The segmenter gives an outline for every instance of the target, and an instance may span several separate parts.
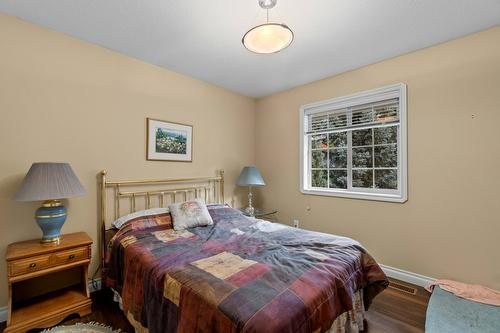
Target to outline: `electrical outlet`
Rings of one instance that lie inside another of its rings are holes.
[[[294,219],[293,221],[293,225],[295,228],[299,228],[299,220],[298,219]]]

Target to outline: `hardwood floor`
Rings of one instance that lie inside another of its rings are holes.
[[[376,297],[370,308],[366,313],[366,317],[368,324],[368,333],[407,332],[409,333],[424,332],[425,324],[425,317],[430,294],[423,288],[407,284],[396,280],[391,280],[399,283],[417,288],[417,295],[410,295],[406,293],[389,288]]]
[[[366,314],[367,326],[366,333],[409,333],[424,332],[425,314],[429,297],[429,295],[423,288],[417,287],[417,295],[410,295],[389,288],[376,297],[370,309]],[[112,301],[111,293],[105,292],[97,292],[92,294],[93,304],[93,312],[88,316],[81,318],[76,316],[68,317],[61,325],[70,325],[79,322],[98,322],[126,332],[134,332],[134,330],[116,303]],[[4,329],[6,323],[0,323],[0,330]],[[33,330],[29,332],[39,332],[42,330]]]

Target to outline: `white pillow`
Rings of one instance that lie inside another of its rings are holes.
[[[183,230],[187,228],[202,226],[212,225],[213,221],[209,213],[204,201],[200,199],[196,199],[194,200],[188,201],[181,203],[173,204],[169,205],[169,209],[172,217],[173,226],[174,230]]]
[[[128,222],[136,218],[144,216],[149,216],[161,214],[170,212],[168,208],[153,208],[145,210],[137,211],[121,217],[113,222],[112,226],[118,229],[120,229]]]

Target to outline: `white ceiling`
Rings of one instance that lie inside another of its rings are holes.
[[[256,0],[7,0],[0,0],[0,11],[117,51],[142,60],[254,97],[260,97],[439,43],[500,24],[500,0],[278,0],[277,6],[269,12],[271,21],[286,23],[294,32],[296,38],[289,48],[279,53],[270,55],[257,55],[246,50],[241,43],[242,36],[250,27],[265,22],[265,11],[260,8]]]

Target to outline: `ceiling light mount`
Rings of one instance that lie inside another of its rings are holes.
[[[259,0],[259,4],[261,8],[266,9],[268,9],[267,10],[272,8],[276,6],[277,0]]]
[[[249,51],[260,54],[269,54],[278,52],[288,47],[292,42],[294,38],[294,35],[291,29],[285,24],[273,23],[269,23],[269,9],[274,7],[278,0],[258,0],[260,7],[267,11],[267,23],[255,26],[251,29],[243,36],[242,41],[243,44]]]

